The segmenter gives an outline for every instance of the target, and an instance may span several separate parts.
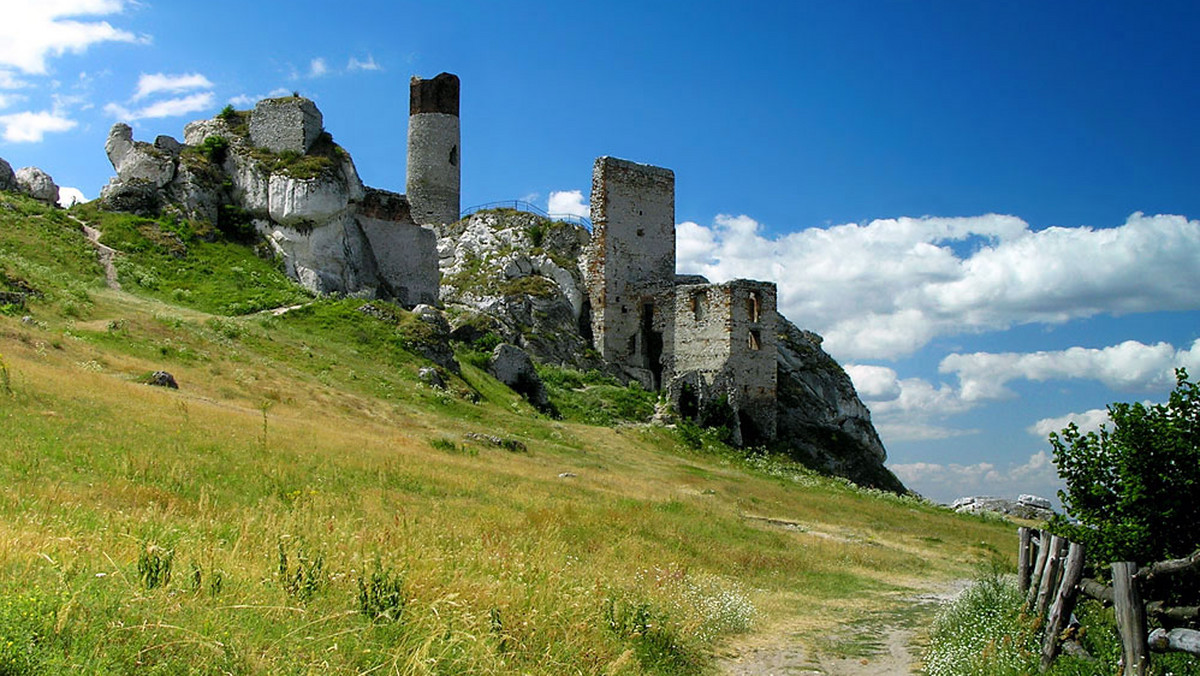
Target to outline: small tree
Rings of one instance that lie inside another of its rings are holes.
[[[1073,423],[1060,433],[1049,436],[1058,470],[1068,490],[1058,492],[1067,513],[1079,521],[1075,525],[1058,515],[1051,523],[1052,530],[1086,546],[1099,561],[1135,561],[1140,563],[1185,556],[1200,547],[1200,386],[1188,380],[1186,369],[1176,369],[1177,384],[1166,404],[1114,403],[1108,407],[1111,429],[1103,425],[1098,433],[1082,434]]]

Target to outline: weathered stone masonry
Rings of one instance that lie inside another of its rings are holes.
[[[460,214],[460,185],[461,175],[459,102],[460,82],[457,76],[447,73],[442,73],[432,79],[412,78],[410,85],[410,111],[408,135],[406,193],[411,206],[413,219],[420,225],[437,225],[457,222]]]
[[[776,287],[773,283],[742,280],[713,285],[702,278],[686,277],[677,281],[675,270],[674,175],[670,170],[603,156],[595,161],[591,199],[593,231],[585,261],[585,280],[588,287],[593,343],[603,359],[614,364],[648,388],[665,390],[681,414],[694,418],[702,407],[725,397],[736,419],[732,429],[736,442],[771,440],[776,434]]]
[[[776,431],[777,340],[776,287],[774,283],[748,280],[734,280],[723,284],[689,284],[676,286],[676,299],[674,375],[668,386],[669,397],[683,416],[694,417],[701,406],[725,396],[738,419],[734,432],[736,443],[774,439]]]
[[[668,169],[601,156],[594,164],[591,202],[593,233],[585,259],[585,279],[588,287],[594,345],[603,359],[618,366],[649,389],[661,389],[672,372],[675,305],[674,273],[675,263],[674,174]]]

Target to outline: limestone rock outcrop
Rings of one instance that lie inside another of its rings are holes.
[[[0,191],[15,191],[19,190],[19,186],[16,180],[16,177],[9,163],[0,157]]]
[[[53,205],[57,205],[59,196],[59,188],[47,173],[36,167],[25,167],[18,170],[15,174],[16,182],[20,190],[24,192],[34,199]]]
[[[902,493],[905,487],[883,464],[887,454],[871,421],[869,411],[859,398],[848,375],[837,362],[821,348],[822,339],[815,333],[801,330],[781,316],[778,335],[777,440],[799,459],[807,464],[847,478],[857,483]]]
[[[323,116],[312,101],[300,97],[261,100],[252,111],[224,111],[214,119],[192,122],[184,128],[184,142],[160,135],[153,144],[136,141],[128,124],[113,125],[104,148],[117,174],[100,193],[104,207],[151,216],[167,210],[186,218],[208,221],[231,237],[243,239],[256,233],[268,242],[289,275],[314,293],[334,293],[394,300],[406,306],[438,302],[435,233],[412,222],[405,196],[364,187],[351,158],[323,128]]]
[[[981,513],[988,512],[1005,515],[1028,520],[1049,520],[1053,514],[1051,502],[1045,498],[1026,494],[1019,496],[1017,500],[988,496],[976,496],[960,498],[951,505],[951,509],[958,512],[967,513]]]
[[[116,123],[111,129],[105,145],[106,154],[117,172],[119,182],[142,181],[152,184],[156,188],[163,188],[174,178],[180,145],[169,137],[158,137],[162,141],[152,144],[134,141],[132,129],[128,124]]]
[[[588,323],[579,260],[590,233],[580,226],[546,219],[532,213],[501,210],[476,213],[464,220],[437,228],[437,246],[441,276],[441,300],[452,314],[452,326],[457,337],[468,341],[492,331],[502,340],[522,348],[539,361],[586,370],[605,367],[590,348],[580,329]]]
[[[489,372],[500,381],[522,396],[537,408],[544,409],[550,403],[543,383],[527,353],[515,345],[502,343],[494,349],[489,362]]]

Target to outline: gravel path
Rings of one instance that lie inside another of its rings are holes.
[[[731,676],[905,676],[915,673],[923,648],[913,644],[918,630],[929,625],[937,606],[956,597],[969,584],[969,580],[957,580],[940,589],[907,599],[914,607],[912,611],[888,615],[881,626],[874,623],[861,627],[858,631],[871,632],[870,645],[861,650],[862,656],[841,657],[791,643],[770,644],[746,649],[734,656],[723,658],[719,663],[722,672]],[[845,627],[842,633],[852,637],[855,627]]]

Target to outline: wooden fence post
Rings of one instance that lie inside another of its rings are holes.
[[[1041,665],[1042,672],[1047,670],[1057,655],[1059,643],[1059,635],[1074,609],[1079,584],[1082,577],[1085,560],[1085,549],[1081,544],[1071,542],[1062,579],[1048,618],[1043,643]]]
[[[1047,531],[1043,530],[1039,534],[1037,549],[1037,556],[1032,571],[1030,585],[1027,595],[1026,607],[1033,608],[1048,557],[1051,537]]]
[[[1050,543],[1048,559],[1038,589],[1034,611],[1036,617],[1041,618],[1045,616],[1053,593],[1056,588],[1067,541],[1059,536],[1053,536]]]
[[[1019,540],[1018,573],[1019,592],[1023,595],[1027,593],[1029,588],[1031,575],[1031,553],[1033,529],[1026,527],[1018,527]]]
[[[1149,664],[1145,612],[1136,583],[1133,577],[1137,570],[1136,562],[1117,562],[1112,564],[1115,615],[1122,645],[1123,676],[1145,676]]]

